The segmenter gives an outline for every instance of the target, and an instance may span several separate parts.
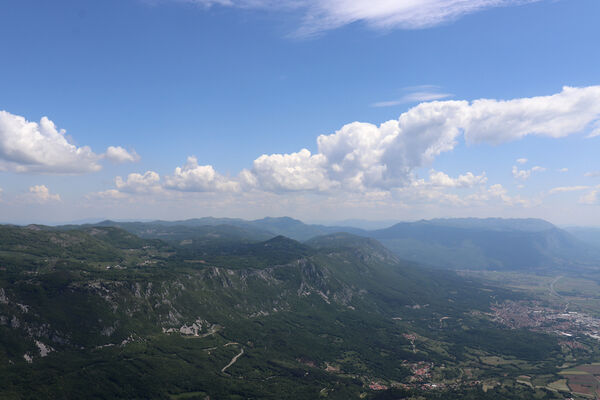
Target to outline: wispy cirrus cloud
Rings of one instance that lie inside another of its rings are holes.
[[[548,193],[550,194],[565,193],[579,191],[590,189],[590,187],[581,185],[582,186],[565,186],[552,188]]]
[[[436,88],[432,86],[432,89],[423,89],[409,93],[404,95],[398,99],[385,101],[376,102],[370,105],[373,107],[388,107],[395,106],[403,104],[424,102],[445,99],[453,96],[451,95],[453,94],[432,90]]]
[[[277,1],[270,0],[170,0],[197,4],[206,8],[215,6],[286,11],[294,10],[301,13],[301,24],[293,36],[304,37],[311,36],[357,22],[362,22],[374,29],[384,30],[399,29],[418,29],[427,28],[460,18],[466,15],[497,7],[505,7],[537,2],[542,0],[386,0],[284,0]]]

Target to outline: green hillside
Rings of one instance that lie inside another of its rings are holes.
[[[346,234],[317,237],[303,244],[281,236],[263,242],[228,242],[226,246],[179,245],[141,239],[114,227],[85,227],[78,230],[1,226],[0,267],[0,397],[9,399],[70,398],[196,398],[337,399],[360,398],[499,398],[509,392],[513,398],[530,398],[537,390],[507,384],[484,393],[480,381],[493,374],[505,374],[507,381],[521,374],[555,373],[564,356],[556,337],[521,330],[509,330],[497,325],[486,316],[491,304],[523,296],[462,278],[454,274],[400,261],[376,241]],[[480,357],[508,357],[521,366],[518,370],[479,363]],[[429,391],[415,374],[426,367],[428,379],[440,385],[440,390]]]

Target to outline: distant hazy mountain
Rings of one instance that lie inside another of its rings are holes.
[[[570,227],[564,229],[580,240],[593,245],[600,249],[600,228],[588,227]]]
[[[167,240],[178,240],[189,239],[193,236],[212,234],[217,234],[224,238],[239,239],[243,237],[249,240],[260,241],[274,236],[281,235],[300,241],[304,241],[316,236],[339,232],[347,232],[365,236],[367,231],[357,228],[306,224],[301,221],[287,217],[274,218],[270,217],[251,221],[233,218],[222,218],[204,217],[206,218],[191,219],[179,221],[126,222],[103,221],[97,225],[104,226],[117,226],[146,238],[159,238]]]
[[[354,227],[306,224],[301,221],[287,217],[274,218],[270,217],[251,221],[241,219],[209,217],[180,221],[126,222],[104,221],[96,225],[118,227],[147,239],[161,239],[176,244],[188,246],[188,250],[209,245],[218,246],[225,252],[229,242],[257,243],[282,235],[302,242],[318,236],[342,233],[347,233],[376,239],[401,258],[423,264],[452,269],[483,269],[578,270],[582,268],[593,268],[600,265],[600,251],[590,244],[600,243],[600,231],[580,229],[572,234],[540,219],[465,218],[425,220],[399,223],[384,229],[366,230]]]
[[[314,224],[322,225],[327,226],[335,226],[341,228],[356,228],[364,230],[373,230],[386,228],[402,221],[397,220],[375,220],[353,219],[345,219],[347,220],[335,221],[324,221],[314,222]]]
[[[194,220],[168,222],[164,221],[140,222],[117,222],[108,220],[99,223],[94,226],[108,226],[121,228],[144,238],[148,238],[165,240],[171,242],[181,242],[189,244],[193,242],[204,244],[233,241],[252,242],[256,242],[269,239],[276,235],[266,230],[249,226],[245,224],[226,224],[225,221],[216,220],[209,223],[198,223]],[[68,228],[76,228],[72,226]]]
[[[442,267],[461,269],[559,269],[568,270],[575,267],[592,267],[596,264],[600,266],[599,252],[567,232],[556,227],[547,221],[536,219],[500,219],[496,218],[484,219],[467,218],[463,219],[439,219],[397,224],[389,228],[369,232],[369,236],[377,239],[401,258]]]

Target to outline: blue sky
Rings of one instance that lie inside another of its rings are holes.
[[[352,218],[408,220],[435,217],[469,216],[540,217],[561,224],[600,225],[600,165],[598,155],[600,137],[593,137],[600,114],[600,55],[598,49],[600,4],[597,0],[473,0],[465,1],[431,0],[415,7],[404,1],[299,0],[291,3],[266,0],[46,1],[8,0],[0,13],[0,111],[0,220],[6,222],[54,222],[93,218],[184,218],[210,215],[248,217],[287,215],[307,220],[330,220]],[[409,120],[387,132],[380,123]],[[436,114],[448,125],[442,128]]]

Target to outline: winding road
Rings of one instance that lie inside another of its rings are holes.
[[[222,368],[221,372],[223,373],[237,361],[244,353],[244,350],[242,346],[240,353],[239,353],[233,357],[229,363],[224,367]]]

